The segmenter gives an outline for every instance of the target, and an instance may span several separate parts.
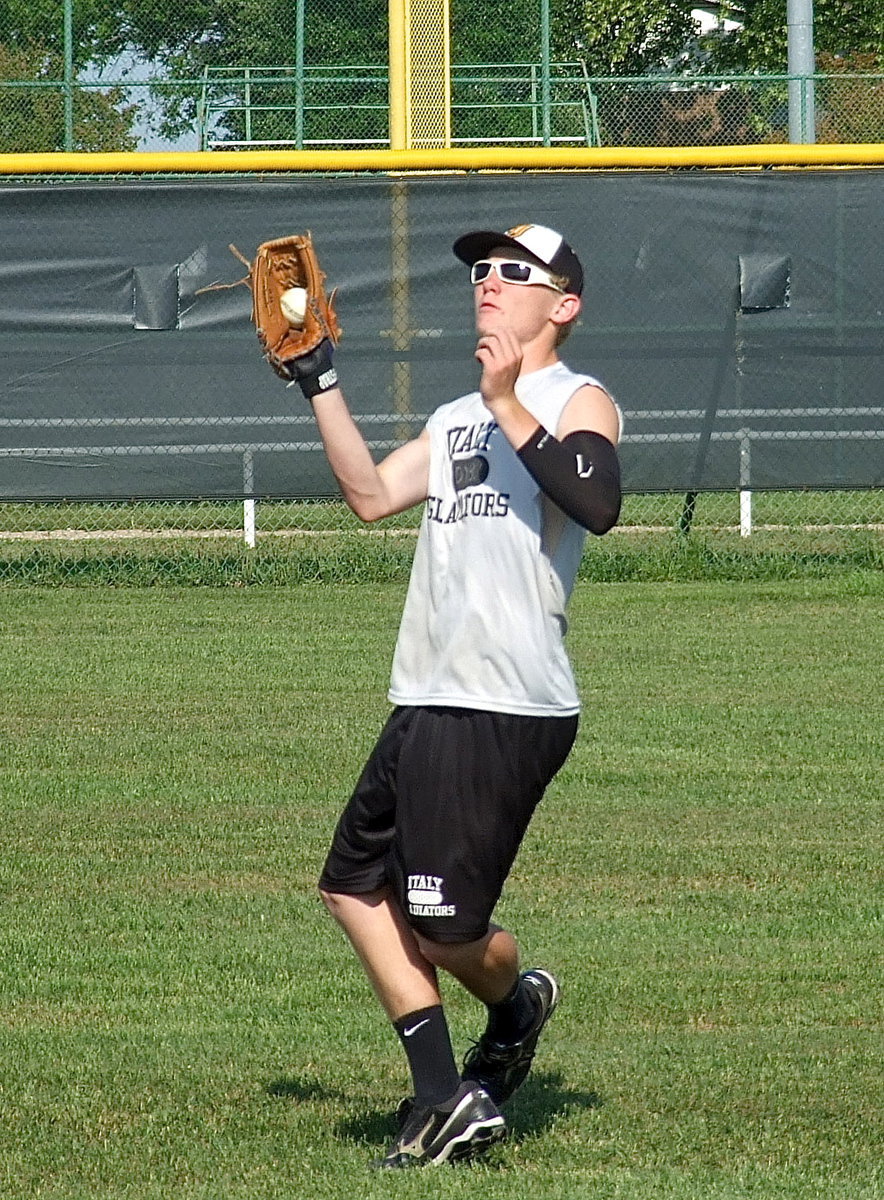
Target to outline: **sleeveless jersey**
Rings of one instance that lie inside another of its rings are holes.
[[[582,554],[586,532],[542,493],[484,404],[478,391],[437,408],[426,424],[430,439],[429,488],[393,661],[389,699],[399,705],[432,705],[471,708],[522,715],[568,716],[579,712],[577,690],[562,639],[567,629],[565,610]],[[560,362],[519,378],[515,388],[519,400],[547,431],[555,434],[562,411],[575,391],[586,384],[601,386],[596,379],[574,373]]]

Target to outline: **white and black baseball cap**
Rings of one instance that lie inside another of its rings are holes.
[[[567,290],[580,296],[583,289],[583,270],[579,260],[573,250],[559,233],[545,226],[534,224],[523,224],[510,229],[503,233],[490,231],[478,231],[465,234],[456,240],[453,246],[454,254],[469,266],[486,257],[495,249],[506,247],[518,248],[527,252],[539,263],[547,268],[555,275],[567,280]]]

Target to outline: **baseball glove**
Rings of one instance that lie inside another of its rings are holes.
[[[249,285],[252,295],[252,319],[266,359],[277,374],[285,380],[299,383],[303,392],[309,398],[336,385],[337,377],[331,362],[332,349],[341,338],[341,330],[334,306],[335,291],[327,296],[324,287],[325,275],[320,266],[309,230],[303,235],[291,235],[261,243],[251,264],[232,244],[229,249],[249,268],[249,275],[239,282]],[[294,326],[283,310],[283,296],[293,288],[303,289],[304,319]]]

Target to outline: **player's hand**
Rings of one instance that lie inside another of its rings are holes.
[[[483,334],[478,340],[475,356],[481,365],[480,392],[487,407],[493,412],[501,405],[515,401],[515,383],[519,376],[522,362],[522,347],[514,332],[508,326],[500,326]]]

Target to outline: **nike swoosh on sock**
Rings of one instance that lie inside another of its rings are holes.
[[[403,1037],[410,1037],[429,1022],[429,1018],[426,1018],[411,1027],[403,1030]]]

